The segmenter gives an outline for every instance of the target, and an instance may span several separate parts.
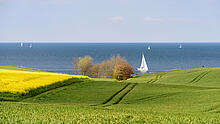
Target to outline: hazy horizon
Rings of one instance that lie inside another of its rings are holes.
[[[220,41],[0,41],[0,43],[21,43],[19,42],[26,43],[220,43]]]

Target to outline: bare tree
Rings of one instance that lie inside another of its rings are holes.
[[[118,54],[115,59],[115,65],[125,63],[127,63],[126,59],[122,57]]]
[[[94,64],[91,68],[91,75],[89,75],[89,76],[97,78],[101,77],[100,76],[100,64],[98,63],[99,64]]]
[[[80,70],[82,75],[90,75],[91,71],[90,73],[91,68],[93,65],[92,60],[93,60],[90,56],[86,56],[82,58],[80,57],[79,59],[78,66]]]
[[[113,70],[113,78],[117,79],[118,80],[125,80],[131,77],[132,74],[134,74],[133,67],[123,58],[119,56],[121,55],[117,55],[116,59],[116,63]]]
[[[73,64],[74,74],[80,74],[79,65],[79,58],[78,57],[74,57],[73,60]]]
[[[131,77],[132,74],[134,73],[133,68],[129,63],[123,63],[121,64],[117,64],[114,69],[113,74],[113,78],[117,79],[118,80],[125,80]]]
[[[106,72],[108,77],[112,77],[113,75],[113,70],[116,62],[114,61],[116,60],[115,56],[112,56],[111,59],[107,60],[106,63]]]

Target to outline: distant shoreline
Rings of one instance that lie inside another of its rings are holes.
[[[209,43],[207,44],[214,43],[220,43],[220,41],[179,41],[181,42],[175,41],[38,41],[30,40],[27,40],[23,41],[0,41],[0,43],[21,43],[19,42],[28,43],[104,43],[102,44],[109,43],[150,43],[150,44],[154,43],[152,44],[157,43],[166,43],[164,44],[169,43],[188,43],[186,44],[191,43],[202,43],[206,44]]]

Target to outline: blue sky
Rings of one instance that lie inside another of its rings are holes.
[[[56,41],[99,42],[109,42],[114,41],[131,42],[142,41],[161,42],[192,41],[196,42],[205,41],[213,42],[220,41],[220,0],[0,0],[0,41],[42,41]]]

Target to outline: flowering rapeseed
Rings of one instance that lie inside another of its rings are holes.
[[[48,85],[53,84],[57,82],[62,81],[73,78],[84,78],[89,79],[89,77],[88,76],[76,75],[72,75],[56,73],[44,72],[34,72],[22,71],[14,70],[0,69],[0,92],[20,93],[27,93],[30,89],[34,89],[39,87]]]

